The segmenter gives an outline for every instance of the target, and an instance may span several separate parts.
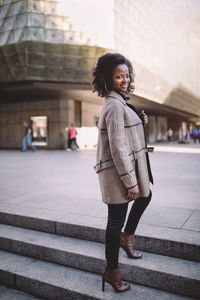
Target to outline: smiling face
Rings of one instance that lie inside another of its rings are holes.
[[[130,83],[130,77],[129,70],[126,64],[119,64],[115,69],[112,78],[113,88],[120,93],[126,93]]]

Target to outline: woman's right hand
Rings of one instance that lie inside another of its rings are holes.
[[[137,199],[139,195],[139,190],[137,185],[136,187],[129,189],[128,190],[127,198],[129,201],[134,200],[136,200]]]

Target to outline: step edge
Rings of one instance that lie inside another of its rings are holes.
[[[139,286],[143,286],[147,288],[151,288],[157,290],[155,289],[162,291],[160,292],[165,292],[170,293],[176,295],[190,297],[190,299],[194,299],[191,297],[198,298],[199,294],[198,295],[192,295],[189,293],[180,293],[179,292],[165,289],[159,289],[151,286],[145,285],[145,286],[142,284],[135,281],[136,282],[129,282],[132,284],[134,283],[138,285]],[[4,273],[9,274],[13,276],[18,275],[22,277],[27,278],[26,276],[19,274],[20,272],[20,270],[13,270],[15,271],[2,269],[1,268],[0,266],[0,273]],[[51,262],[49,262],[43,261],[39,259],[34,259],[34,261],[41,262],[44,264],[54,265],[58,265],[57,266],[59,265]],[[121,272],[121,273],[126,272],[127,275],[124,278],[124,280],[129,281],[126,277],[128,276],[128,274],[126,270],[123,270],[123,266]],[[95,273],[88,271],[85,272],[92,274],[92,275],[96,275],[99,273]],[[12,277],[14,284],[16,283],[16,279]],[[67,265],[67,268],[71,269],[75,269],[73,268]],[[33,280],[36,281],[37,281],[37,279],[28,277]],[[51,286],[59,287],[57,284]],[[16,255],[23,257],[23,255],[17,254]],[[101,299],[99,298],[90,298],[93,299]],[[9,252],[1,250],[4,252],[9,253]],[[81,272],[84,272],[84,270],[81,270]],[[2,277],[0,279],[1,284],[2,283],[1,279]],[[25,292],[27,291],[25,290],[21,290]],[[4,285],[7,286],[11,286],[9,285]],[[41,282],[45,282],[44,280]],[[39,297],[41,297],[40,294]],[[80,273],[80,268],[79,271]],[[40,282],[39,280],[38,282]],[[49,284],[48,282],[47,284]],[[68,290],[70,290],[69,288]],[[52,299],[54,299],[53,297]],[[77,269],[76,270],[77,272]]]
[[[21,215],[0,212],[0,223],[18,227],[40,231],[60,235],[72,237],[77,237],[84,240],[94,240],[94,237],[88,239],[88,233],[92,234],[96,233],[95,241],[98,242],[104,243],[105,237],[105,229],[89,226],[77,224],[69,223],[65,223],[60,221],[56,221],[38,218]],[[135,239],[136,248],[144,251],[148,251],[154,253],[166,255],[174,257],[181,258],[193,261],[200,261],[200,254],[199,256],[200,249],[200,245],[184,242],[170,240],[170,239],[145,236],[136,234]],[[36,223],[38,220],[42,223],[46,223],[51,224],[51,229],[43,228],[45,227],[39,229],[38,226],[35,226],[24,224],[24,220],[34,220]],[[20,219],[20,224],[16,224],[15,222],[9,222],[1,219],[1,215],[6,215]],[[155,243],[163,243],[163,246],[167,244],[169,246],[164,248],[164,250],[159,251],[159,247],[155,246]],[[62,226],[62,230],[58,228]],[[76,234],[72,232],[76,230]],[[176,251],[176,247],[178,248]]]
[[[2,214],[3,216],[7,215],[11,217],[21,218],[29,220],[28,219],[35,221],[39,221],[43,223],[49,223],[55,226],[54,227],[54,228],[49,231],[44,231],[47,232],[52,233],[59,234],[57,229],[57,225],[68,226],[75,226],[88,229],[97,230],[105,232],[105,229],[104,229],[100,227],[90,226],[83,224],[70,223],[70,222],[67,223],[60,220],[46,219],[39,217],[25,215],[7,212],[4,212],[0,211],[0,223],[5,224],[12,225],[12,224],[10,224],[14,222],[7,223],[9,222],[3,222],[2,218]],[[185,244],[199,246],[200,248],[200,243],[185,241],[175,240],[167,238],[163,238],[156,236],[156,233],[154,236],[150,236],[144,235],[140,233],[141,234],[136,234],[136,236],[149,238],[149,239],[153,238],[152,239],[164,240],[173,242],[178,243],[183,243]],[[152,228],[158,227],[159,226],[149,225],[147,226],[150,226]],[[22,224],[19,226],[15,224],[14,223],[13,226],[20,227],[22,227]],[[176,230],[180,230],[182,229],[169,228],[172,229]],[[146,226],[148,224],[140,224]],[[30,228],[28,227],[24,227],[25,228]]]
[[[80,299],[98,300],[102,300],[102,298],[93,297],[93,296],[85,294],[86,293],[82,294],[81,293],[68,288],[64,288],[52,283],[53,282],[49,283],[43,280],[38,280],[35,278],[28,277],[20,274],[17,272],[5,271],[0,269],[1,274],[2,273],[6,273],[13,277],[13,284],[9,284],[4,286],[9,287],[15,289],[19,291],[25,292],[36,297],[42,297],[41,299],[44,299],[43,297],[47,297],[49,298],[45,298],[54,300],[55,298],[56,297],[51,298],[48,297],[50,295],[47,292],[45,296],[44,294],[45,290],[43,287],[42,292],[42,294],[40,293],[41,289],[37,293],[37,288],[34,289],[34,293],[30,293],[30,289],[29,287],[25,288],[24,287],[22,283],[20,281],[28,280],[29,284],[41,284],[54,289],[57,289],[58,291],[56,295],[60,294],[60,300],[64,292],[71,293],[75,296],[80,296],[81,298]],[[0,282],[1,284],[1,280],[0,278]],[[84,297],[87,296],[87,298]]]
[[[172,273],[165,272],[158,271],[160,270],[147,269],[142,266],[130,266],[124,263],[120,263],[121,274],[123,279],[130,281],[130,277],[126,275],[133,272],[137,274],[140,273],[142,274],[141,278],[145,277],[145,274],[150,272],[154,274],[153,278],[162,278],[161,283],[157,284],[154,283],[150,285],[148,281],[142,280],[144,281],[131,279],[131,282],[146,286],[148,287],[155,288],[169,292],[180,294],[186,296],[190,296],[192,295],[183,292],[182,285],[182,281],[185,282],[183,286],[199,286],[200,281],[194,278],[184,277],[179,275],[175,275]],[[66,260],[69,256],[69,261],[73,263],[66,263],[62,261],[62,263],[57,259],[55,259],[53,253],[54,249],[48,249],[49,254],[50,258],[46,259],[37,255],[38,256],[31,256],[29,251],[27,248],[28,254],[25,250],[23,253],[24,256],[27,256],[38,260],[52,263],[89,272],[98,274],[102,274],[104,270],[105,266],[105,260],[101,258],[97,257],[93,257],[69,252],[62,250],[57,250],[58,255],[56,255],[61,258],[63,253]],[[170,279],[172,283],[166,289],[166,280],[163,281],[163,276],[164,278],[168,277],[167,283]],[[28,245],[33,249],[38,247],[32,244]],[[179,284],[174,287],[173,282],[177,281],[177,279]],[[79,264],[79,260],[83,260],[83,258],[86,262]],[[22,256],[21,251],[20,253],[16,251],[15,253]],[[2,250],[9,252],[7,248]],[[78,263],[75,265],[74,261]],[[95,267],[93,266],[95,261]],[[43,249],[46,247],[42,247]],[[197,296],[194,294],[193,296]]]
[[[60,246],[54,247],[56,246],[51,247],[40,244],[40,241],[37,241],[33,242],[25,240],[25,236],[24,238],[20,238],[20,236],[18,235],[14,237],[8,237],[4,235],[6,234],[1,234],[1,229],[0,231],[0,240],[4,240],[9,242],[20,243],[25,244],[31,246],[42,247],[48,249],[50,249],[56,251],[65,251],[58,247]],[[52,238],[53,241],[56,241],[56,239],[61,239],[59,238],[66,239],[70,239],[78,241],[80,239],[76,237],[74,237],[55,235],[51,233],[41,232],[40,233],[40,234]],[[143,251],[144,254],[147,253],[151,254],[155,256],[162,256],[175,260],[175,259],[189,262],[198,264],[200,262],[195,262],[190,260],[184,259],[182,257],[182,259],[165,255],[157,254],[159,253],[154,253],[146,251]],[[90,243],[91,245],[93,244],[97,246],[98,244],[101,245],[102,245],[102,243],[94,241],[95,240],[81,240],[83,242]],[[31,235],[33,231],[33,233],[38,232],[31,229],[21,228],[19,228],[20,230],[24,230],[30,233],[28,234]],[[77,252],[72,252],[74,253],[78,255],[80,254]],[[14,226],[9,225],[5,225],[7,226],[11,226],[12,227]],[[65,252],[69,252],[70,254],[70,250]],[[15,228],[19,229],[17,228],[19,227],[14,227]],[[0,246],[1,248],[1,244]]]

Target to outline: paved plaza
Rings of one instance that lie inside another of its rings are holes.
[[[83,224],[88,226],[105,228],[106,224],[107,209],[106,205],[102,202],[97,176],[93,169],[95,162],[96,151],[67,152],[63,150],[48,151],[44,150],[22,152],[1,150],[0,153],[0,211],[7,212],[77,224]],[[156,144],[154,153],[150,155],[155,184],[152,188],[153,196],[152,200],[148,208],[144,214],[138,227],[137,233],[160,237],[164,236],[168,238],[198,244],[200,244],[200,144],[181,145],[175,144]]]

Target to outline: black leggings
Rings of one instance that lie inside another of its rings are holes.
[[[114,270],[114,269],[118,268],[118,260],[120,243],[121,231],[123,227],[125,222],[128,205],[128,202],[123,204],[108,204],[108,221],[106,231],[106,243],[105,252],[107,263],[107,267]],[[140,219],[142,215],[149,203],[151,199],[152,195],[151,190],[148,197],[141,197],[135,200],[132,205],[127,221],[124,231],[128,234],[134,234]]]
[[[76,141],[76,138],[69,138],[68,141],[68,148],[71,148],[73,142],[75,144],[76,148],[80,148],[79,147]]]

